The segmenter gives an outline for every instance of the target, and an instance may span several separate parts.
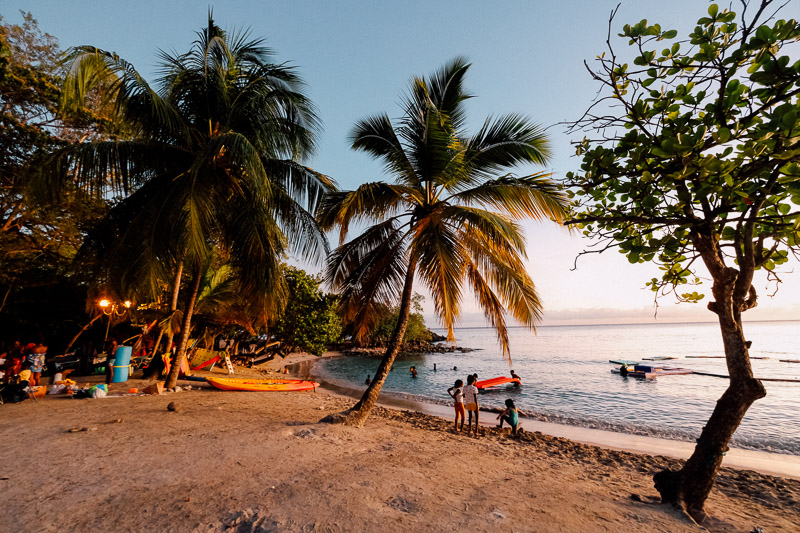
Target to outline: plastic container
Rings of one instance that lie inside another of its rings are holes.
[[[112,368],[113,372],[112,383],[123,383],[127,381],[129,377],[130,367],[130,362],[132,354],[132,347],[128,346],[119,346],[114,353],[114,360]]]

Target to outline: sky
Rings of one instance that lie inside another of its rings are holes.
[[[209,7],[223,29],[249,29],[253,37],[263,37],[275,53],[275,62],[288,62],[297,67],[324,125],[316,155],[306,163],[335,179],[343,189],[353,189],[363,182],[387,179],[380,163],[350,149],[346,138],[357,119],[385,111],[392,119],[401,116],[400,101],[412,77],[428,75],[456,56],[465,56],[473,63],[464,85],[476,97],[468,102],[469,128],[474,132],[488,116],[521,112],[548,129],[555,156],[547,169],[558,178],[580,166],[563,122],[576,119],[592,102],[598,89],[583,66],[605,50],[609,16],[620,0],[572,0],[438,1],[310,0],[276,1],[234,0],[203,3],[191,1],[121,1],[5,0],[0,11],[8,24],[21,22],[20,10],[32,12],[42,30],[58,38],[61,48],[86,44],[119,53],[149,79],[154,79],[158,50],[185,52],[207,21]],[[651,264],[630,265],[624,256],[614,251],[580,257],[574,270],[575,257],[590,244],[584,237],[550,225],[526,223],[528,268],[545,306],[544,325],[560,324],[713,321],[715,317],[702,304],[675,304],[673,297],[660,298],[656,315],[653,294],[643,286],[659,271]],[[705,12],[709,3],[702,0],[624,0],[612,25],[612,39],[625,23],[634,23],[644,18],[685,34]],[[767,296],[776,289],[761,275],[754,283],[760,295],[759,306],[744,316],[752,320],[800,320],[800,264],[783,267],[783,283],[775,297]],[[486,325],[477,308],[467,296],[460,326]],[[429,297],[424,310],[429,324],[437,324]],[[793,0],[784,13],[796,16],[798,3]],[[615,48],[626,49],[624,40],[617,38]],[[710,280],[698,290],[710,294]]]

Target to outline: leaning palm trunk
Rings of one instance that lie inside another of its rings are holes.
[[[202,278],[202,268],[198,265],[195,270],[188,300],[186,304],[178,349],[172,360],[172,365],[165,384],[166,389],[172,388],[176,385],[182,362],[185,356],[191,331],[191,322],[195,304]]]
[[[415,266],[415,261],[411,260],[407,272],[400,304],[398,322],[376,374],[359,402],[351,409],[343,413],[334,414],[324,418],[324,422],[341,423],[352,426],[360,427],[364,424],[376,403],[383,385],[402,346],[405,333],[409,321]]]

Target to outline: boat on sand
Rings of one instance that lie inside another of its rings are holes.
[[[219,377],[207,377],[206,380],[215,387],[222,390],[235,391],[297,391],[314,390],[320,385],[317,382],[305,380],[279,379],[246,379]]]

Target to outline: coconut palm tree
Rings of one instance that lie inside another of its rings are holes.
[[[375,377],[356,407],[334,418],[352,425],[362,425],[374,405],[402,342],[407,325],[414,281],[417,276],[432,295],[437,315],[448,330],[448,340],[454,340],[453,328],[460,314],[465,281],[498,335],[504,357],[510,361],[506,314],[532,329],[541,316],[541,305],[533,283],[524,268],[525,245],[518,220],[525,218],[563,220],[566,200],[559,188],[544,172],[517,177],[507,171],[523,163],[546,164],[550,153],[548,141],[540,128],[519,114],[487,119],[475,135],[466,135],[464,102],[470,97],[463,89],[463,79],[470,65],[459,57],[427,79],[415,78],[405,104],[405,114],[395,127],[385,113],[358,121],[351,135],[352,147],[383,161],[395,181],[367,183],[352,191],[333,192],[325,199],[317,217],[324,229],[340,228],[340,246],[329,258],[325,276],[334,288],[341,291],[343,319],[354,322],[356,337],[366,332],[377,308],[399,303],[400,317]],[[357,237],[345,243],[349,225],[353,223],[375,223]]]
[[[166,385],[173,386],[189,339],[193,309],[203,275],[203,265],[215,250],[226,256],[246,287],[268,292],[283,280],[278,265],[289,249],[310,260],[322,260],[328,247],[312,215],[322,195],[335,189],[334,181],[300,163],[313,151],[318,121],[311,102],[301,93],[302,82],[291,67],[271,63],[272,52],[246,32],[229,35],[217,26],[209,14],[208,26],[201,31],[189,52],[181,55],[161,53],[161,73],[154,90],[132,66],[115,54],[87,46],[72,49],[66,80],[64,109],[76,109],[97,92],[114,104],[115,118],[125,137],[105,142],[85,142],[64,147],[45,158],[32,179],[38,197],[52,200],[70,182],[102,195],[118,192],[122,197],[92,241],[93,249],[100,256],[106,278],[124,290],[147,287],[152,294],[161,290],[166,281],[179,287],[181,270],[191,275],[177,356]]]

